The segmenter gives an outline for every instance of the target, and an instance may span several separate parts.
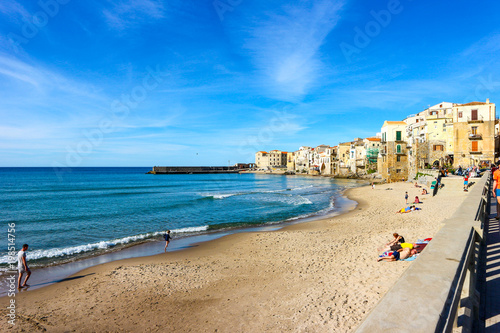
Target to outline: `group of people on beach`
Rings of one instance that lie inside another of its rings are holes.
[[[414,206],[417,204],[421,204],[423,203],[418,196],[415,196],[415,198],[412,204],[412,205],[399,209],[396,213],[409,213],[414,211],[421,210],[421,208]],[[407,205],[409,197],[408,192],[405,192],[405,201]],[[422,194],[422,195],[426,195],[427,194],[427,190],[424,188],[423,187]],[[416,183],[415,183],[415,187],[422,187]]]
[[[417,254],[422,245],[410,243],[405,242],[404,236],[398,234],[394,232],[392,240],[385,244],[383,248],[379,248],[379,251],[385,253],[379,257],[376,261],[392,261],[403,260],[411,257]],[[422,208],[415,206],[423,203],[419,196],[415,196],[414,200],[412,204],[408,205],[409,199],[409,195],[407,190],[404,196],[407,206],[396,211],[396,213],[400,213],[402,214],[422,210]],[[429,194],[428,193],[427,189],[421,185],[417,182],[413,183],[415,188],[422,188],[421,196]]]
[[[419,253],[417,249],[421,246],[419,244],[409,243],[405,242],[404,236],[397,234],[399,233],[394,233],[393,236],[394,237],[390,242],[386,243],[384,249],[379,249],[385,253],[379,257],[376,261],[390,261],[405,260]]]

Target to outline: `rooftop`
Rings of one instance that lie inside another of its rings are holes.
[[[490,103],[481,102],[473,101],[475,102],[471,102],[464,104],[458,104],[455,106],[467,106],[482,105],[486,105]]]
[[[405,125],[407,124],[403,121],[386,121],[387,124],[392,125]]]

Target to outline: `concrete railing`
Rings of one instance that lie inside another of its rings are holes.
[[[444,221],[444,225],[425,249],[400,278],[359,326],[356,332],[362,333],[367,332],[450,332],[459,325],[464,332],[471,331],[473,323],[479,317],[479,295],[476,284],[476,276],[480,249],[483,242],[483,227],[489,213],[489,200],[490,174],[488,171],[470,190],[468,196],[450,219]],[[456,317],[461,313],[459,324]]]

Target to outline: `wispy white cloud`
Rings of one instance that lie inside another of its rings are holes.
[[[16,22],[20,22],[22,18],[26,19],[32,16],[30,14],[18,1],[12,0],[10,1],[6,1],[0,2],[0,13],[1,13],[8,17],[12,20]]]
[[[109,26],[118,30],[122,30],[130,27],[130,26],[154,19],[159,19],[164,18],[165,10],[162,2],[157,0],[130,0],[126,1],[110,1],[110,8],[104,9],[103,14]]]
[[[244,43],[243,48],[255,67],[261,84],[267,91],[282,99],[295,101],[307,93],[309,87],[319,84],[318,80],[322,75],[322,69],[326,66],[322,64],[321,47],[329,33],[333,30],[339,19],[339,13],[344,1],[316,1],[311,3],[305,2],[284,5],[281,10],[277,10],[272,13],[263,14],[258,20],[248,19],[242,22],[238,20],[237,24],[243,24],[235,30],[238,34],[237,39],[243,37]]]

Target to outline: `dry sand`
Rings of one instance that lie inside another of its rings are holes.
[[[23,292],[15,296],[18,316],[14,331],[85,332],[127,331],[134,332],[244,332],[255,331],[280,332],[284,331],[307,332],[352,332],[365,316],[391,287],[411,262],[376,262],[378,247],[390,240],[393,232],[398,232],[411,242],[421,238],[432,237],[439,229],[443,220],[450,217],[467,195],[461,188],[461,179],[446,179],[444,189],[434,198],[430,195],[420,196],[420,190],[409,183],[396,183],[376,186],[376,190],[366,187],[349,190],[348,197],[359,202],[355,210],[334,218],[289,226],[278,231],[236,234],[203,244],[191,249],[144,258],[127,259],[89,268],[75,275],[73,279],[36,290]],[[404,194],[406,190],[412,199],[417,195],[423,199],[422,211],[396,215],[395,211],[405,206]],[[1,300],[2,316],[1,329],[9,327],[4,315],[8,297]]]

